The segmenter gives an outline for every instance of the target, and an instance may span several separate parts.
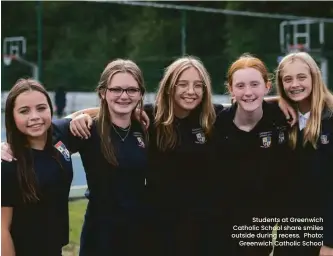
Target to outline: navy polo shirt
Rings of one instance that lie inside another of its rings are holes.
[[[32,155],[34,165],[33,166],[36,175],[39,201],[28,203],[23,202],[21,189],[18,180],[17,165],[16,161],[10,162],[2,161],[1,166],[1,184],[2,194],[1,203],[2,207],[13,207],[12,225],[10,230],[17,256],[24,255],[34,255],[39,256],[52,255],[61,255],[61,248],[68,243],[69,237],[68,196],[73,175],[72,164],[66,145],[55,125],[53,125],[54,130],[53,135],[53,140],[58,160],[53,156],[52,149],[37,150],[35,149],[27,149],[26,153]]]
[[[217,170],[214,164],[214,149],[212,141],[213,135],[207,136],[204,132],[200,123],[200,118],[201,112],[199,108],[191,112],[190,115],[182,119],[175,117],[173,124],[178,136],[178,141],[175,148],[164,151],[160,150],[157,146],[156,128],[154,124],[155,108],[151,105],[145,105],[145,110],[153,124],[149,128],[150,145],[149,152],[149,172],[147,178],[147,189],[152,205],[158,209],[160,213],[167,215],[171,213],[177,214],[181,213],[211,211],[213,204],[214,193]],[[216,112],[218,112],[224,107],[221,105],[216,105]]]
[[[123,236],[119,232],[127,228],[131,222],[134,227],[143,214],[144,210],[145,178],[147,165],[146,148],[147,146],[144,139],[144,133],[139,123],[133,119],[129,134],[123,142],[112,127],[110,131],[112,143],[119,166],[114,166],[108,163],[101,151],[101,141],[97,129],[95,120],[90,130],[91,136],[87,139],[81,139],[72,135],[69,130],[69,126],[71,119],[64,119],[61,128],[63,133],[67,133],[70,144],[70,150],[73,152],[79,152],[84,166],[89,192],[87,193],[89,201],[85,221],[85,226],[81,238],[81,250],[80,254],[84,255],[94,252],[96,256],[98,252],[117,251],[120,243],[115,245],[116,238]],[[118,131],[121,136],[125,138],[126,132]]]
[[[283,205],[287,193],[283,191],[284,181],[288,174],[288,159],[290,155],[290,150],[288,144],[287,124],[284,115],[276,104],[263,102],[263,115],[261,119],[251,131],[244,131],[238,128],[233,122],[237,107],[237,103],[225,109],[218,115],[216,123],[216,129],[219,137],[218,142],[218,149],[220,156],[224,160],[220,161],[221,172],[224,172],[224,178],[221,183],[225,190],[225,194],[228,198],[227,208],[230,213],[231,218],[230,223],[252,223],[252,217],[265,217],[282,216],[285,209]]]
[[[308,143],[303,147],[304,128],[302,131],[298,130],[298,135],[296,148],[293,154],[293,171],[289,177],[290,187],[291,190],[288,202],[293,216],[302,217],[321,217],[325,220],[323,224],[324,230],[324,244],[333,248],[333,188],[332,184],[333,178],[333,121],[332,112],[325,108],[322,115],[321,129],[317,144],[317,149],[313,148],[312,144]],[[310,225],[308,222],[304,225]]]

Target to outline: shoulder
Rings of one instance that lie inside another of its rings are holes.
[[[220,115],[219,114],[224,108],[225,107],[221,104],[213,104],[216,115]]]
[[[66,129],[66,132],[69,128],[70,123],[72,119],[70,118],[64,118],[60,119],[56,119],[52,120],[53,129],[56,131],[65,131]]]
[[[150,119],[154,119],[155,113],[155,108],[154,104],[144,104],[144,110]]]
[[[270,121],[276,125],[282,126],[284,125],[288,125],[287,121],[285,116],[281,110],[277,102],[270,102],[268,103],[264,101],[263,104],[264,118],[269,121]]]
[[[16,177],[17,163],[16,161],[9,162],[2,160],[1,161],[1,172],[2,184],[5,180],[10,179],[14,179],[12,178]]]

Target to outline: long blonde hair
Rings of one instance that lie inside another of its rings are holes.
[[[140,69],[133,61],[129,60],[120,59],[116,59],[108,64],[101,75],[100,80],[96,89],[98,93],[100,101],[100,106],[98,114],[96,118],[97,122],[97,130],[101,140],[101,149],[104,156],[107,161],[112,165],[118,165],[115,154],[113,146],[111,140],[110,131],[112,123],[107,101],[105,98],[107,87],[111,81],[113,76],[118,73],[127,73],[131,74],[138,84],[141,91],[142,97],[138,105],[141,112],[143,111],[143,97],[145,90],[143,77],[142,73]],[[104,97],[101,96],[104,95]]]
[[[200,104],[201,109],[200,124],[204,132],[207,136],[210,135],[216,116],[212,100],[212,92],[210,76],[202,63],[198,58],[191,56],[183,57],[176,60],[168,66],[165,70],[164,76],[160,82],[156,97],[155,105],[157,108],[154,121],[156,126],[157,134],[157,147],[163,151],[174,148],[177,143],[177,134],[173,125],[174,119],[174,113],[175,101],[174,103],[175,86],[180,76],[183,72],[193,66],[198,71],[199,75],[203,82],[205,87],[202,101]]]
[[[277,90],[280,96],[290,104],[297,112],[297,105],[293,102],[290,99],[287,95],[284,90],[282,79],[283,71],[285,65],[294,62],[295,60],[299,60],[306,64],[309,68],[312,80],[312,91],[310,97],[311,104],[309,121],[304,129],[303,146],[305,146],[309,141],[316,150],[317,146],[317,141],[319,137],[321,130],[321,125],[322,113],[325,107],[333,113],[333,94],[329,91],[327,87],[324,83],[320,69],[315,61],[308,53],[304,52],[300,52],[298,53],[292,53],[284,57],[278,66],[276,73],[276,80]],[[297,142],[297,137],[298,127],[294,126],[291,130],[289,134],[290,142],[292,148],[295,149]]]

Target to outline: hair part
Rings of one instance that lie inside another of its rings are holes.
[[[33,165],[33,158],[31,148],[29,151],[29,143],[26,135],[19,130],[16,125],[13,113],[17,97],[21,94],[28,91],[37,91],[45,95],[51,112],[51,118],[53,114],[52,102],[47,92],[44,88],[38,81],[31,79],[19,79],[11,89],[6,100],[5,113],[6,139],[10,146],[14,156],[17,160],[17,174],[20,187],[22,191],[22,198],[24,202],[33,202],[39,200],[36,177]],[[47,139],[45,148],[52,149],[52,124],[47,131]],[[54,156],[56,157],[56,151],[53,149]]]
[[[156,108],[155,120],[154,121],[157,132],[157,145],[160,150],[165,151],[169,149],[173,149],[177,144],[179,140],[174,125],[174,120],[175,116],[174,112],[175,104],[174,100],[175,90],[175,86],[179,79],[179,78],[184,71],[192,67],[196,69],[205,87],[204,89],[202,102],[197,106],[201,109],[200,118],[200,124],[204,132],[208,136],[210,135],[216,118],[216,115],[212,101],[212,95],[211,80],[208,72],[199,58],[192,56],[185,57],[179,58],[170,64],[165,70],[163,78],[160,82],[157,92],[155,104]]]
[[[276,82],[278,94],[293,107],[297,112],[297,103],[293,102],[287,95],[284,90],[282,78],[284,69],[286,65],[292,63],[297,60],[301,61],[308,66],[309,70],[312,80],[312,91],[310,97],[311,106],[310,109],[310,117],[306,126],[304,129],[303,144],[304,147],[309,142],[316,150],[317,146],[317,142],[320,135],[321,129],[321,125],[322,115],[324,108],[326,108],[333,113],[333,95],[324,83],[321,72],[317,64],[313,58],[306,52],[300,52],[296,53],[292,53],[285,56],[280,62],[276,71]],[[294,126],[291,130],[289,134],[290,144],[293,149],[296,149],[297,139],[298,127]]]
[[[116,59],[116,60],[109,62],[102,73],[96,90],[98,94],[100,101],[100,108],[98,114],[95,118],[97,122],[97,130],[101,140],[101,150],[106,160],[112,165],[117,166],[118,164],[116,157],[115,151],[113,146],[110,134],[112,123],[111,117],[107,101],[105,97],[107,90],[107,88],[111,81],[114,75],[118,73],[126,73],[131,74],[138,84],[141,92],[142,97],[138,105],[141,113],[143,110],[143,96],[145,92],[145,87],[144,82],[143,75],[140,69],[134,62],[130,60],[120,59]],[[148,135],[149,134],[145,133],[145,141],[149,140],[148,139]],[[143,126],[142,121],[141,123],[143,130],[145,130]]]

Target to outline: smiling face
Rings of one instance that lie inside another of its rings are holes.
[[[47,131],[51,124],[51,111],[46,96],[42,93],[38,91],[30,90],[22,93],[17,96],[15,102],[13,113],[14,120],[18,130],[24,134],[31,139],[45,136]]]
[[[232,77],[232,82],[230,90],[232,95],[235,99],[239,107],[248,112],[252,112],[261,107],[263,100],[264,96],[268,93],[269,87],[266,85],[261,72],[254,68],[243,68],[235,71]]]
[[[286,64],[285,65],[282,71],[282,80],[283,88],[286,94],[292,101],[300,103],[301,101],[309,101],[312,90],[312,79],[309,67],[305,63],[298,59],[293,61]]]
[[[122,115],[126,115],[131,114],[141,100],[142,96],[138,83],[135,79],[130,73],[126,72],[119,72],[114,74],[109,84],[108,85],[105,94],[101,97],[105,97],[108,105],[109,110],[111,114]]]
[[[190,67],[182,72],[179,77],[176,83],[174,96],[175,110],[176,116],[178,112],[179,113],[189,112],[197,107],[201,102],[203,98],[204,88],[204,84],[196,68]]]

